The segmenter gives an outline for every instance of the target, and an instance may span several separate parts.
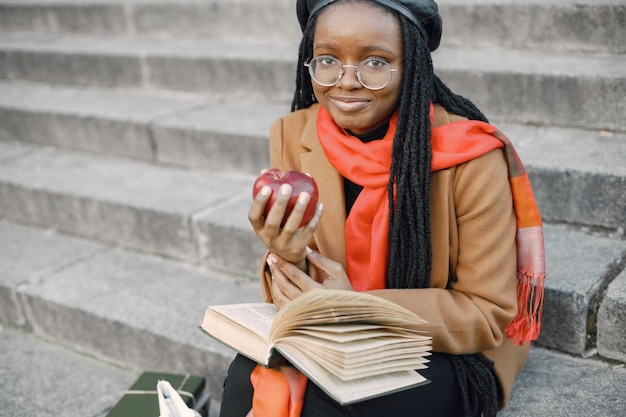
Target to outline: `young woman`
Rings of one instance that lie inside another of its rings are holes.
[[[310,173],[318,182],[321,203],[311,222],[299,228],[309,197],[303,193],[283,228],[279,227],[291,189],[284,185],[268,216],[262,216],[270,196],[269,187],[259,192],[248,215],[257,236],[267,245],[268,253],[261,279],[265,298],[280,307],[312,288],[336,288],[368,292],[400,304],[426,320],[433,339],[433,353],[428,369],[420,372],[432,382],[424,386],[343,407],[332,400],[295,370],[283,370],[283,380],[240,355],[232,362],[224,387],[221,416],[415,416],[492,416],[507,403],[513,384],[526,361],[529,347],[522,342],[536,339],[540,312],[543,247],[540,219],[525,174],[508,141],[471,102],[451,92],[434,73],[430,53],[438,47],[441,35],[441,20],[435,2],[427,0],[297,0],[298,19],[303,30],[292,113],[276,121],[271,128],[270,154],[273,167]],[[523,269],[525,280],[519,283],[515,270]],[[525,313],[529,297],[533,302],[531,316]]]

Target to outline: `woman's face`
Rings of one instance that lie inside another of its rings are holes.
[[[345,65],[357,65],[366,58],[374,57],[386,61],[393,68],[400,66],[399,71],[392,73],[391,83],[379,90],[370,90],[362,86],[358,80],[354,68],[345,68],[345,74],[335,86],[323,87],[312,80],[314,93],[319,103],[325,107],[339,126],[356,134],[366,134],[387,122],[398,105],[401,87],[402,75],[403,47],[399,23],[396,18],[379,7],[361,3],[330,5],[320,13],[314,33],[313,58],[325,55],[332,56]]]

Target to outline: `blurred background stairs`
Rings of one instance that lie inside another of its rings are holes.
[[[256,274],[263,251],[247,221],[252,182],[260,169],[268,167],[268,127],[275,118],[289,111],[300,35],[293,0],[0,0],[0,324],[0,416],[104,416],[143,369],[206,375],[212,399],[212,417],[217,416],[222,381],[233,352],[198,331],[206,305],[261,300]],[[528,169],[546,226],[547,286],[542,334],[503,416],[626,416],[626,237],[626,2],[622,0],[440,0],[444,29],[442,48],[434,54],[435,70],[453,90],[472,99],[514,142]]]

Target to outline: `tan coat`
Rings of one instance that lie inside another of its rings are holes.
[[[457,354],[482,352],[493,361],[503,389],[504,399],[502,406],[508,401],[514,381],[526,362],[529,346],[517,347],[502,332],[512,320],[516,311],[516,277],[515,220],[506,164],[502,151],[498,149],[471,161],[452,168],[434,172],[431,176],[431,226],[433,261],[430,288],[425,289],[377,290],[370,292],[404,306],[428,321],[433,340],[433,351]],[[317,138],[316,125],[318,104],[310,108],[290,114],[276,121],[270,129],[270,158],[272,166],[284,170],[299,170],[311,174],[318,183],[324,212],[311,246],[332,259],[345,265],[344,223],[346,219],[342,177],[328,161]],[[449,115],[441,106],[435,105],[435,126],[459,120],[459,116]],[[268,275],[262,271],[261,277],[265,300],[271,301]]]

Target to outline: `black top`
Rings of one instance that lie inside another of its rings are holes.
[[[358,184],[357,184],[346,178],[344,178],[344,190],[346,206],[346,215],[348,215],[356,199],[364,187]],[[370,142],[374,140],[379,140],[384,138],[389,128],[389,122],[369,133],[362,135],[356,135],[348,130],[347,132],[351,135],[356,137],[363,142]]]

